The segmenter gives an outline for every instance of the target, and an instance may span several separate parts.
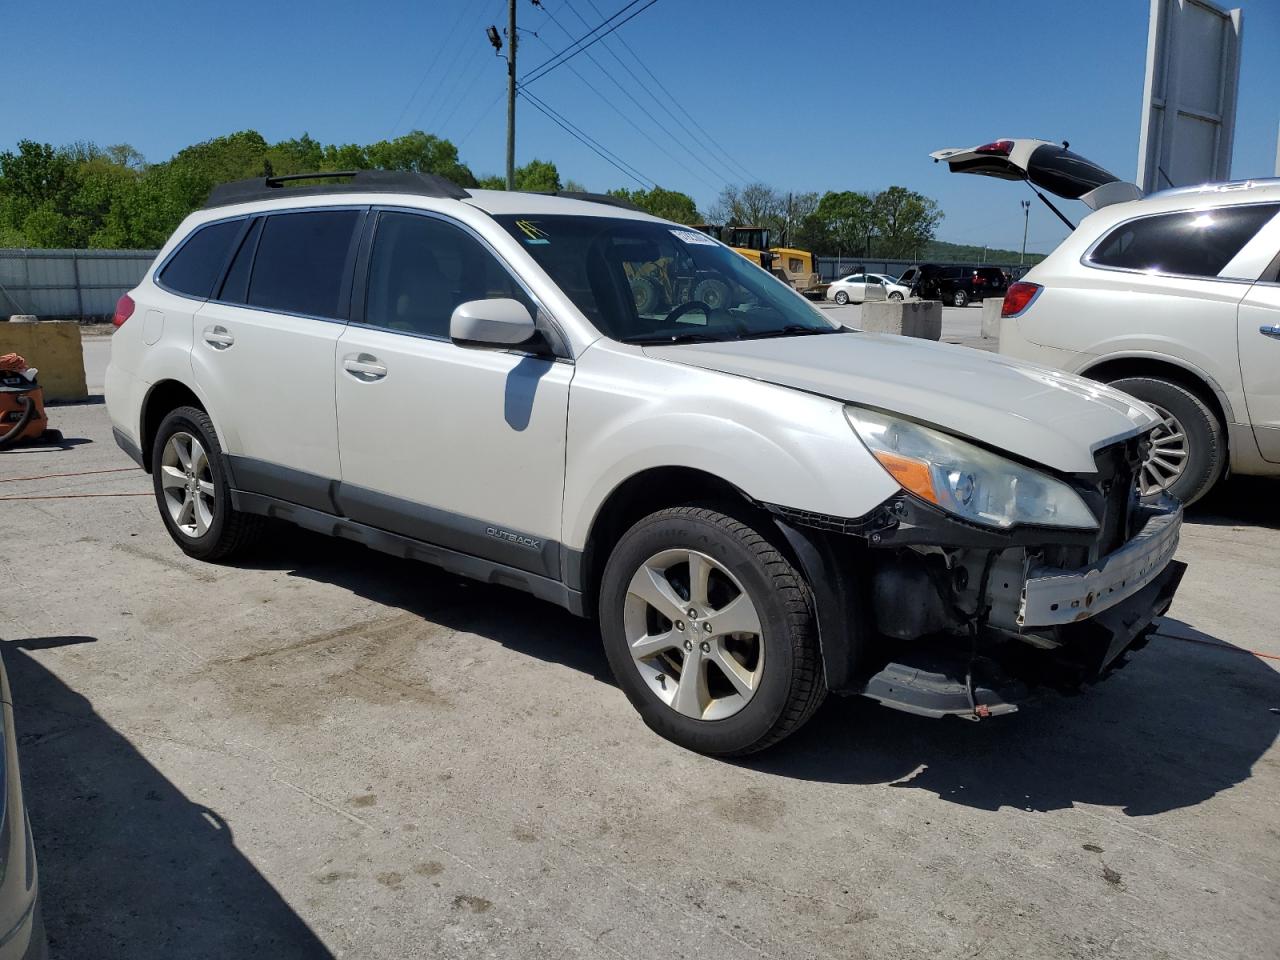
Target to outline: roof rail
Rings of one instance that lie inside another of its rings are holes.
[[[533,191],[541,194],[602,204],[644,213],[648,212],[629,200],[608,194],[577,191],[558,190],[554,191]]]
[[[233,204],[285,197],[338,193],[406,193],[438,198],[463,199],[471,195],[467,191],[444,177],[412,171],[374,170],[358,170],[293,174],[241,180],[220,184],[212,189],[205,204],[205,209]],[[346,183],[324,183],[306,186],[286,187],[287,183],[308,180],[331,180],[337,178],[350,178]]]

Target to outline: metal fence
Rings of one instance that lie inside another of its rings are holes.
[[[882,274],[893,277],[898,277],[909,267],[927,261],[917,260],[893,260],[847,257],[817,257],[817,270],[823,281],[832,281],[851,274],[862,273]],[[1031,269],[1031,264],[1020,265],[1009,263],[990,262],[981,264],[969,262],[933,260],[928,262],[944,266],[987,266],[1001,269],[1015,279],[1020,277]]]
[[[119,296],[138,284],[158,252],[152,250],[8,249],[0,248],[0,314],[31,314],[44,318],[91,319],[111,316]]]

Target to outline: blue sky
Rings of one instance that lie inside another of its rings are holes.
[[[750,173],[783,190],[878,189],[897,183],[937,198],[946,214],[941,239],[1015,248],[1021,243],[1023,189],[1006,182],[951,175],[926,157],[930,150],[1019,135],[1063,140],[1125,179],[1135,175],[1149,0],[920,0],[889,5],[849,0],[816,0],[791,8],[762,0],[660,0],[617,31],[719,148],[703,148],[658,104],[671,102],[613,38],[589,51],[667,129],[665,133],[584,55],[537,81],[529,90],[647,177],[709,205],[721,184]],[[5,37],[6,93],[0,100],[0,148],[20,140],[129,142],[155,161],[196,140],[251,127],[272,140],[308,133],[325,142],[367,142],[418,127],[451,138],[477,174],[501,172],[505,137],[505,67],[484,40],[484,25],[505,22],[506,0],[388,0],[360,8],[333,0],[103,3],[0,0]],[[1272,175],[1280,116],[1280,2],[1239,0],[1245,15],[1241,86],[1233,166],[1235,176]],[[564,175],[595,189],[634,184],[531,107],[521,103],[516,159],[553,158]],[[520,0],[521,43],[522,75],[568,43],[552,15],[576,37],[603,19],[627,0],[543,0],[549,15]],[[1028,250],[1050,250],[1065,232],[1038,203],[1032,209]],[[649,90],[620,67],[616,52]]]

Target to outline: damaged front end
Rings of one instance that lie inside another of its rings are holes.
[[[780,525],[815,585],[827,683],[834,692],[866,695],[889,706],[922,715],[978,718],[1011,712],[1038,687],[1075,691],[1124,663],[1124,654],[1145,644],[1157,618],[1167,611],[1186,566],[1174,560],[1183,512],[1174,499],[1139,500],[1136,481],[1145,442],[1136,437],[1098,452],[1096,472],[1068,480],[1100,522],[1095,531],[1024,527],[1001,531],[970,523],[903,492],[856,522],[778,509]]]

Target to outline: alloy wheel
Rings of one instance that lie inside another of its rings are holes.
[[[164,504],[177,528],[188,537],[197,538],[203,536],[213,523],[215,507],[215,486],[208,456],[199,439],[190,433],[181,431],[174,433],[165,444],[160,470]]]
[[[1189,456],[1189,442],[1185,428],[1166,408],[1147,402],[1162,419],[1151,435],[1151,446],[1147,459],[1142,466],[1140,474],[1140,492],[1144,497],[1168,489],[1184,474]]]
[[[765,648],[760,615],[742,585],[722,564],[704,553],[685,549],[669,549],[654,555],[638,568],[628,584],[622,620],[632,659],[649,689],[676,712],[698,720],[719,720],[735,715],[751,701],[763,680]]]

